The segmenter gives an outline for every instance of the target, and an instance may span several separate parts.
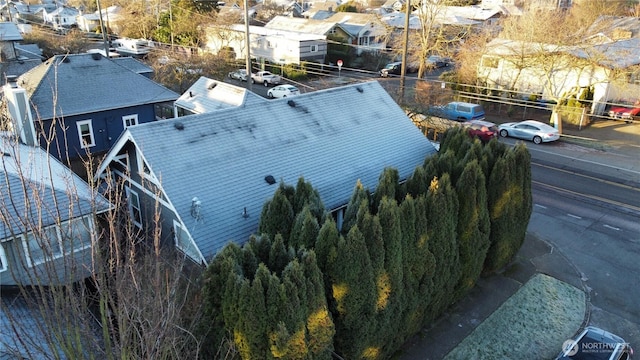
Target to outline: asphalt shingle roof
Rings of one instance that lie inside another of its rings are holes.
[[[278,181],[294,186],[302,176],[318,190],[327,209],[333,209],[346,204],[358,180],[366,187],[373,190],[382,171],[387,167],[398,169],[401,179],[409,177],[415,168],[436,150],[377,81],[308,93],[292,98],[281,99],[130,127],[122,136],[130,138],[140,150],[150,169],[161,182],[164,193],[175,208],[205,257],[210,259],[230,240],[243,244],[256,229],[264,202],[271,198],[278,185],[269,185],[264,179],[270,174]],[[201,217],[197,220],[190,214],[193,197],[201,201]],[[242,216],[245,208],[249,217]]]
[[[38,114],[40,119],[51,119],[55,116],[68,116],[98,112],[107,110],[162,102],[175,101],[180,95],[114,61],[97,54],[72,54],[70,55],[57,55],[49,59],[39,66],[20,76],[18,82],[29,94],[33,114]]]
[[[34,147],[16,143],[14,138],[0,134],[0,220],[0,239],[25,232],[23,221],[28,221],[32,224],[38,224],[42,227],[52,225],[59,221],[64,221],[92,213],[94,204],[98,212],[104,211],[110,206],[105,198],[94,192],[87,183],[40,147]]]
[[[261,104],[268,101],[268,100],[242,87],[211,79],[204,77],[200,77],[175,103],[175,105],[189,110],[194,113],[200,113],[213,111],[255,103]]]

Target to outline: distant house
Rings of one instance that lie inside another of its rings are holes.
[[[86,32],[95,32],[100,26],[100,12],[96,11],[95,12],[86,14],[81,13],[77,16],[76,21],[79,29]],[[118,28],[117,22],[119,21],[121,8],[117,4],[101,10],[102,16],[102,20],[106,28],[110,29],[117,34]]]
[[[79,11],[75,8],[63,6],[60,6],[51,11],[47,11],[47,9],[43,9],[43,14],[42,14],[44,23],[50,25],[55,29],[62,28],[69,28],[77,26],[77,16],[79,15]]]
[[[126,66],[122,66],[119,60],[113,60],[98,54],[77,54],[73,55],[57,55],[19,77],[17,81],[4,87],[11,113],[12,121],[23,142],[32,145],[46,146],[56,158],[71,161],[84,158],[87,153],[99,154],[108,150],[125,128],[134,125],[155,121],[164,117],[171,117],[173,104],[179,95]]]
[[[198,263],[207,263],[230,241],[243,245],[256,230],[264,202],[273,196],[279,182],[295,185],[301,176],[317,189],[327,210],[333,214],[341,227],[345,207],[358,180],[366,187],[374,191],[381,173],[387,166],[397,169],[401,180],[407,179],[436,149],[378,82],[374,81],[303,94],[296,97],[254,103],[127,128],[108,154],[96,173],[97,180],[104,181],[108,173],[127,184],[129,210],[136,226],[143,232],[153,227],[156,213],[160,213],[161,238],[165,245],[174,246]]]
[[[299,64],[304,61],[323,63],[327,52],[327,45],[326,36],[317,34],[306,33],[283,29],[274,29],[257,26],[250,26],[250,53],[252,58],[282,64]],[[235,24],[227,27],[209,27],[206,31],[207,42],[205,46],[207,50],[215,53],[232,48],[237,58],[244,58],[246,54],[246,48],[245,25]]]
[[[389,31],[384,23],[380,21],[377,15],[373,14],[342,12],[333,13],[327,18],[322,20],[312,19],[294,18],[279,16],[275,17],[265,25],[265,28],[277,30],[285,30],[296,31],[301,33],[321,35],[341,38],[345,42],[352,45],[357,49],[357,53],[360,54],[364,51],[378,51],[386,48]]]
[[[529,43],[498,38],[487,44],[488,51],[481,57],[478,69],[478,77],[491,88],[517,91],[524,94],[539,95],[547,99],[558,98],[564,94],[579,95],[580,90],[589,87],[593,89],[593,101],[591,112],[600,115],[606,110],[608,103],[628,102],[633,103],[640,98],[640,38],[630,38],[622,40],[576,46],[562,46],[547,44]],[[532,61],[541,54],[545,54],[545,61]]]
[[[2,72],[0,81],[0,85],[4,84],[8,76],[18,76],[37,66],[42,63],[42,52],[37,45],[22,45],[23,37],[16,23],[10,22],[0,22],[0,62],[2,66]]]
[[[70,283],[88,277],[91,273],[92,249],[97,240],[96,233],[96,215],[109,209],[110,205],[104,197],[95,194],[87,183],[40,147],[28,146],[19,142],[13,134],[1,133],[0,140],[1,165],[0,170],[0,285],[27,285],[31,284],[50,285],[61,283]]]
[[[190,88],[175,101],[174,106],[174,117],[211,112],[234,107],[259,105],[267,102],[268,100],[244,88],[220,81],[211,79],[204,77],[200,77]]]

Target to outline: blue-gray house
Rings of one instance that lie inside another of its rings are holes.
[[[12,133],[2,132],[0,136],[0,286],[13,285],[45,285],[74,282],[86,278],[92,274],[93,251],[99,240],[96,228],[98,215],[110,209],[111,205],[82,179],[40,147],[21,144]]]
[[[242,244],[256,231],[264,203],[274,195],[278,180],[293,186],[301,176],[317,189],[327,210],[333,212],[340,226],[344,210],[358,181],[367,188],[375,190],[380,175],[387,166],[397,169],[401,179],[407,179],[436,149],[378,82],[373,81],[303,94],[299,96],[268,101],[254,101],[245,97],[243,102],[215,110],[127,128],[107,155],[96,174],[97,180],[107,182],[114,179],[125,184],[130,215],[141,232],[153,231],[159,219],[162,240],[178,249],[198,263],[207,263],[230,241]]]
[[[48,148],[52,155],[61,160],[73,162],[84,157],[87,153],[100,154],[109,150],[123,131],[129,126],[156,121],[164,117],[171,117],[173,113],[173,103],[180,95],[153,81],[127,63],[110,59],[96,53],[86,54],[57,55],[5,85],[5,92],[14,127],[25,144],[36,144]]]

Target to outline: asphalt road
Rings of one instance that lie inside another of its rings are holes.
[[[531,145],[534,210],[528,227],[529,231],[550,244],[570,261],[581,276],[581,281],[591,304],[589,324],[603,328],[619,335],[636,347],[640,347],[640,239],[640,187],[629,178],[634,178],[637,174],[617,166],[614,162],[600,163],[585,156],[581,159],[566,156],[566,151],[597,152],[597,150],[559,143],[540,146]],[[543,269],[545,264],[536,264]],[[551,273],[559,269],[548,269]]]

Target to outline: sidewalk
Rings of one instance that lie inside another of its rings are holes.
[[[544,241],[536,237],[530,232],[512,265],[502,273],[480,279],[474,289],[462,300],[453,307],[429,328],[424,329],[404,345],[397,359],[406,360],[419,360],[442,359],[530,279],[535,273],[544,273],[580,289],[585,289],[581,277],[569,260],[559,252],[555,251]],[[632,124],[610,121],[598,121],[582,129],[565,125],[562,139],[556,144],[546,144],[535,149],[565,158],[568,166],[577,166],[575,158],[581,159],[589,171],[606,175],[615,172],[615,177],[636,186],[640,183],[640,123]],[[488,120],[497,123],[520,120],[500,118],[488,115]],[[589,311],[589,305],[584,315],[583,326],[588,323]]]
[[[443,358],[501,305],[514,294],[536,273],[544,273],[569,284],[579,289],[583,289],[582,281],[578,273],[567,259],[558,252],[553,252],[548,244],[532,235],[527,235],[524,243],[518,254],[515,262],[503,273],[480,279],[475,288],[462,300],[447,312],[430,328],[423,330],[403,346],[399,359],[404,360],[434,360]],[[587,323],[588,314],[585,314],[583,325]]]

